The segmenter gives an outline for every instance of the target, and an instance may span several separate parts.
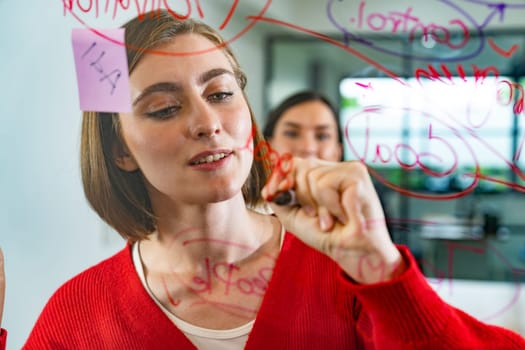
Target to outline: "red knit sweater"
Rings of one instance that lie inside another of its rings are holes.
[[[287,235],[245,349],[509,349],[525,349],[525,340],[517,334],[505,329],[484,324],[443,302],[426,282],[406,247],[399,247],[409,269],[393,281],[371,285],[357,285],[348,280],[332,260],[305,245],[291,234]],[[51,298],[38,319],[23,349],[196,349],[174,325],[154,302],[143,287],[133,266],[130,245],[117,254],[80,274],[64,284]]]

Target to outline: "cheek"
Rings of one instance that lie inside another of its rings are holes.
[[[131,154],[135,159],[141,168],[145,166],[149,167],[148,163],[154,163],[160,159],[169,155],[171,150],[178,149],[179,138],[174,135],[179,132],[176,128],[163,126],[158,126],[152,127],[144,124],[140,125],[136,123],[126,122],[123,126],[123,135],[129,150]]]
[[[339,156],[338,145],[335,145],[331,144],[329,145],[321,146],[320,148],[322,156],[320,158],[331,161],[340,161]]]
[[[237,138],[241,138],[245,142],[252,137],[252,124],[249,110],[246,104],[244,102],[242,105],[226,113],[228,114],[226,119],[223,123],[226,130],[233,136]]]

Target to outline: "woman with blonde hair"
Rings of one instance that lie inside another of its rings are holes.
[[[128,241],[119,253],[84,271],[61,286],[49,300],[36,323],[23,349],[335,349],[524,348],[525,342],[519,335],[501,328],[486,325],[444,303],[427,284],[406,247],[395,246],[389,239],[380,204],[364,165],[358,162],[331,162],[294,158],[284,155],[270,163],[244,92],[246,79],[232,53],[213,29],[193,20],[180,21],[165,11],[130,20],[125,26],[133,111],[117,114],[86,112],[83,117],[81,151],[82,177],[86,196],[93,209]],[[290,190],[294,190],[296,201],[285,205],[271,205],[276,215],[264,215],[248,208]]]

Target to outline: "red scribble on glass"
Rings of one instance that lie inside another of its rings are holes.
[[[421,85],[421,78],[426,78],[432,81],[439,81],[443,83],[448,83],[452,85],[456,84],[452,73],[445,64],[440,64],[441,73],[432,65],[428,65],[428,70],[420,68],[416,69],[415,74],[417,80]],[[471,65],[474,73],[475,92],[483,85],[488,75],[492,73],[497,80],[500,75],[499,71],[495,66],[491,66],[484,68],[480,68],[475,65]],[[472,109],[475,98],[475,94],[470,94],[470,100],[467,104],[466,116],[471,127],[476,128],[481,128],[489,119],[492,109],[491,107],[482,118],[472,113]],[[460,64],[457,65],[457,72],[463,82],[467,83],[467,78],[463,66]],[[473,121],[474,117],[481,119],[478,122]],[[446,77],[445,81],[441,78]]]
[[[232,5],[225,19],[221,25],[219,27],[220,30],[222,30],[226,27],[234,13],[236,8],[238,4],[238,0],[235,0]]]
[[[198,238],[188,239],[183,241],[182,244],[184,246],[195,243],[211,243],[229,246],[241,248],[246,249],[250,249],[253,247],[246,245],[242,244],[232,241],[213,238],[205,237],[200,237]]]
[[[181,230],[176,233],[173,237],[174,240],[177,240],[182,236],[186,234],[194,232],[198,232],[196,228],[191,227],[187,227],[189,228],[183,229]]]
[[[426,271],[425,275],[429,283],[436,285],[435,289],[439,291],[442,286],[447,282],[448,288],[448,294],[451,296],[453,292],[455,257],[455,253],[463,251],[481,255],[493,254],[503,266],[503,270],[510,272],[512,279],[511,283],[515,284],[514,292],[508,301],[503,301],[503,305],[487,315],[479,317],[485,321],[501,316],[511,308],[520,299],[521,290],[520,275],[525,275],[525,269],[520,269],[513,266],[508,260],[506,256],[487,240],[483,240],[476,238],[471,242],[483,244],[480,246],[472,246],[466,243],[451,241],[446,241],[447,251],[447,261],[446,266],[442,266],[443,270],[437,267],[426,259],[422,258],[419,261],[422,268]],[[406,222],[414,224],[429,225],[440,225],[443,223],[433,221],[413,219],[391,218],[392,221]],[[421,232],[418,228],[417,233]],[[433,276],[435,277],[428,277],[428,275]]]
[[[230,295],[233,291],[248,296],[263,296],[269,284],[276,258],[264,252],[263,257],[268,260],[268,265],[262,267],[247,276],[240,266],[234,263],[222,261],[215,262],[209,257],[203,258],[201,273],[187,278],[183,278],[179,273],[172,271],[161,277],[162,287],[168,301],[173,307],[179,306],[182,301],[174,297],[169,288],[170,279],[174,279],[179,284],[183,286],[192,296],[196,296],[200,300],[192,302],[191,306],[206,304],[216,307],[223,312],[239,318],[251,318],[255,315],[256,310],[231,303],[217,302],[206,296]],[[201,243],[224,245],[247,252],[256,250],[252,246],[222,239],[215,239],[202,237],[196,228],[189,227],[178,232],[176,241],[183,246],[190,244]],[[198,236],[189,239],[181,240],[182,235],[194,234]]]
[[[378,271],[379,275],[378,281],[384,281],[387,273],[386,268],[384,261],[380,261],[379,263],[375,265],[371,262],[369,257],[364,255],[359,258],[358,263],[358,276],[362,281],[365,277],[365,269],[369,276],[371,271],[375,272]],[[366,267],[362,266],[366,264]]]
[[[520,179],[525,181],[525,173],[515,164],[500,153],[498,149],[494,147],[494,145],[488,142],[482,138],[473,130],[469,128],[464,125],[459,121],[457,121],[472,138],[479,142],[483,144],[485,148],[502,161],[507,165],[510,171],[517,175]],[[502,184],[506,184],[509,188],[523,192],[525,192],[525,187],[518,184],[509,182],[499,179],[498,179],[482,174],[479,170],[477,167],[475,173],[466,173],[462,175],[476,179],[474,180],[477,181],[482,180],[494,182]],[[517,158],[515,154],[514,161],[517,161]]]
[[[452,160],[449,165],[441,171],[433,170],[426,162],[434,160],[443,161],[440,155],[424,152],[419,153],[409,145],[403,144],[396,144],[393,149],[388,145],[380,143],[376,144],[374,150],[374,157],[370,163],[388,163],[394,161],[403,169],[410,170],[421,169],[423,173],[431,176],[440,177],[446,176],[451,174],[458,168],[458,156],[456,152],[449,142],[442,137],[434,133],[431,122],[428,127],[427,140],[435,142],[448,149],[449,156]],[[378,113],[384,108],[376,106],[372,108],[366,108],[361,112],[354,114],[347,122],[344,128],[344,135],[348,146],[353,156],[365,164],[367,163],[370,139],[370,132],[369,119],[371,115]],[[463,190],[456,193],[444,194],[428,194],[420,193],[403,188],[390,182],[376,171],[370,167],[368,167],[372,176],[388,187],[398,192],[415,198],[432,199],[450,199],[462,197],[474,190],[480,180],[475,176],[471,184]],[[414,110],[410,108],[401,108],[404,112],[418,113],[423,117],[435,120],[442,124],[458,139],[462,142],[472,158],[475,168],[474,174],[480,174],[480,168],[479,163],[472,148],[456,129],[427,112]],[[365,140],[363,148],[363,153],[358,152],[349,134],[350,124],[353,119],[363,115],[366,117],[367,125],[365,128]],[[403,161],[399,155],[402,150],[409,151],[413,162],[408,163]]]
[[[497,100],[503,105],[509,105],[514,102],[513,110],[516,115],[522,114],[524,107],[524,101],[525,97],[524,88],[520,83],[512,82],[508,80],[501,80],[497,83],[504,85],[498,90],[497,96]],[[501,98],[506,90],[508,97],[506,101],[502,101]]]
[[[181,19],[188,19],[192,12],[191,0],[185,0],[186,4],[187,12],[184,16],[172,10],[167,0],[150,0],[150,8],[147,8],[148,0],[134,0],[135,8],[139,19],[143,20],[147,11],[160,11],[162,2],[165,9],[176,18]],[[82,13],[89,13],[95,4],[95,17],[99,18],[99,0],[89,0],[89,7],[84,7],[81,5],[80,0],[76,0],[76,6]],[[129,10],[132,2],[129,0],[124,4],[125,0],[113,0],[114,5],[113,10],[112,19],[114,20],[117,14],[117,11],[119,7],[123,10]],[[64,9],[64,15],[66,15],[67,11],[72,11],[74,6],[75,0],[63,0]],[[199,0],[195,0],[195,3],[198,13],[201,18],[204,16],[200,4]],[[109,11],[110,0],[106,0],[104,11],[106,15]]]
[[[261,272],[262,269],[266,270],[269,267],[265,267],[259,270],[256,277],[234,277],[234,272],[239,272],[241,268],[232,263],[220,262],[211,264],[210,259],[208,257],[204,259],[204,277],[200,276],[194,276],[192,280],[194,284],[199,285],[199,287],[191,286],[191,290],[199,294],[205,293],[212,294],[213,288],[218,288],[217,281],[224,289],[223,295],[229,295],[231,288],[236,288],[237,291],[245,295],[252,295],[263,296],[268,286],[269,280],[260,280]],[[225,270],[225,274],[220,272]]]
[[[252,20],[238,33],[221,45],[217,45],[212,48],[204,50],[183,52],[168,52],[156,49],[147,49],[125,44],[108,36],[92,27],[87,23],[74,11],[74,0],[62,0],[64,12],[64,16],[68,13],[72,15],[78,22],[97,35],[106,40],[121,46],[125,46],[128,49],[142,51],[146,53],[153,54],[171,56],[187,56],[204,54],[215,50],[219,50],[229,45],[247,33],[256,24],[257,20]],[[123,0],[115,0],[115,5],[112,18],[115,19],[119,4],[124,11],[130,9],[130,0],[127,1],[127,5],[123,5]],[[145,15],[145,11],[147,0],[143,4],[141,9],[139,4],[139,0],[135,0],[136,12],[139,19],[143,19]],[[238,1],[234,1],[231,8],[222,24],[225,27],[230,20]],[[261,10],[255,17],[257,18],[264,15],[271,3],[271,0],[267,0],[264,4]],[[157,7],[155,7],[155,1],[152,0],[152,11],[161,11],[160,0]],[[205,17],[199,2],[197,0],[197,9],[201,18]],[[98,19],[98,0],[89,0],[95,1],[96,9],[96,16]],[[172,11],[171,14],[177,18],[182,19],[179,14]],[[106,8],[104,13],[107,15],[109,0],[106,0]],[[168,11],[169,7],[166,1],[164,0],[164,6]],[[190,5],[187,12],[191,15],[191,7]],[[88,13],[86,12],[80,10],[80,13]],[[90,5],[89,10],[93,7]],[[186,0],[188,4],[190,0]],[[185,15],[181,17],[187,17]]]
[[[447,241],[446,243],[447,247],[448,255],[448,276],[453,276],[454,258],[454,251],[457,249],[465,250],[478,254],[485,254],[485,249],[483,248],[470,246],[465,244]],[[450,285],[449,287],[452,293],[452,279],[450,279]]]
[[[515,164],[520,157],[525,138],[525,134],[517,149],[512,161],[508,160],[503,154],[490,143],[480,137],[470,126],[477,128],[481,127],[488,117],[488,113],[483,122],[476,124],[473,123],[470,116],[470,108],[467,111],[467,118],[470,125],[466,125],[456,118],[455,122],[459,124],[473,139],[483,144],[487,150],[488,150],[499,159],[503,161],[513,173],[517,175],[520,179],[525,180],[525,173]],[[498,81],[499,88],[496,93],[496,100],[501,104],[508,105],[515,100],[513,110],[515,115],[522,113],[523,109],[525,95],[523,86],[518,83],[514,83],[504,79]],[[525,191],[525,187],[518,184],[495,178],[482,174],[477,167],[475,172],[463,174],[464,176],[473,178],[476,182],[483,180],[506,185],[512,189],[523,192]],[[475,69],[476,83],[482,84],[489,71],[493,71],[496,78],[499,78],[499,73],[495,67],[489,67],[483,70]],[[506,87],[508,90],[508,98],[502,101]]]
[[[356,82],[355,84],[366,89],[368,89],[366,88],[372,89],[372,86],[370,81],[367,85],[359,82]]]
[[[263,16],[262,14],[255,16],[248,16],[247,18],[254,20],[256,22],[265,22],[290,28],[304,33],[340,48],[350,53],[365,62],[373,66],[393,79],[406,86],[406,83],[395,73],[371,58],[355,49],[350,47],[344,43],[341,42],[326,35],[320,33],[298,25],[284,21]]]
[[[375,264],[371,261],[372,259],[368,256],[364,255],[359,257],[357,264],[357,271],[358,277],[362,280],[366,279],[365,275],[369,276],[373,273],[377,275],[378,282],[383,282],[388,280],[388,276],[396,273],[403,265],[403,261],[400,261],[389,269],[387,269],[385,262],[381,261]]]
[[[203,304],[210,305],[215,307],[219,310],[231,316],[243,319],[248,319],[252,318],[256,314],[256,310],[248,308],[238,305],[231,303],[216,302],[216,301],[205,298],[202,293],[196,293],[193,289],[191,285],[186,283],[177,273],[173,272],[167,277],[174,278],[179,283],[183,285],[187,291],[189,291],[192,295],[197,297],[199,300],[191,303],[190,306],[200,305]],[[174,299],[171,295],[171,293],[168,289],[166,281],[163,276],[164,290],[171,305],[175,307],[179,306],[181,303],[181,299]]]
[[[163,276],[161,279],[161,281],[163,286],[164,292],[167,295],[168,301],[172,306],[176,307],[181,303],[180,299],[173,299],[170,292],[168,290],[167,283],[166,285],[166,280]]]
[[[504,255],[492,246],[489,242],[485,241],[484,247],[474,247],[461,243],[451,242],[447,242],[449,258],[449,262],[448,266],[449,270],[449,278],[450,284],[449,288],[452,288],[452,280],[454,260],[454,251],[458,250],[469,251],[478,254],[487,254],[487,250],[493,252],[515,277],[515,283],[516,287],[512,299],[499,310],[492,314],[481,318],[486,321],[496,317],[500,316],[511,308],[517,301],[521,293],[521,286],[516,277],[517,274],[523,273],[522,270],[513,268]]]
[[[421,83],[420,80],[423,77],[428,79],[431,81],[439,81],[444,83],[446,82],[441,79],[444,75],[448,80],[448,82],[453,84],[452,76],[453,76],[449,69],[445,64],[441,64],[440,67],[443,73],[443,76],[432,64],[429,64],[426,70],[422,68],[417,68],[414,74],[418,82]],[[491,72],[497,79],[500,75],[498,68],[494,66],[490,66],[483,68],[481,68],[474,64],[471,64],[471,69],[472,67],[474,77],[476,82],[483,82]],[[466,80],[465,71],[461,64],[457,64],[457,70],[458,74],[465,82]]]
[[[254,141],[255,127],[253,127],[245,143],[242,147],[235,149],[238,151],[248,151],[254,155],[254,160],[262,163],[265,169],[269,169],[274,173],[281,178],[285,178],[293,169],[293,155],[290,153],[281,154],[271,147],[271,145],[265,140],[261,140],[254,146]],[[271,180],[269,177],[267,181]]]
[[[508,58],[514,54],[517,50],[519,47],[519,45],[515,44],[511,46],[510,50],[505,50],[501,48],[494,42],[493,38],[489,37],[487,41],[492,49],[503,57]]]
[[[190,0],[186,0],[187,13],[185,15],[181,15],[171,9],[166,0],[164,0],[164,5],[166,9],[173,17],[181,20],[185,20],[189,18],[192,12],[191,4]],[[143,6],[142,13],[139,12],[139,18],[142,19],[144,18],[145,10]],[[144,3],[144,7],[147,2],[147,0]],[[138,4],[137,0],[135,0],[137,4]],[[151,2],[154,3],[154,1]],[[159,3],[160,5],[160,0]]]
[[[525,187],[519,185],[515,183],[498,178],[493,177],[483,174],[478,174],[477,177],[479,180],[483,180],[504,185],[509,188],[517,191],[524,192],[525,192]],[[465,173],[464,176],[469,177],[474,177],[474,175],[469,173]],[[519,169],[515,166],[514,167],[515,171],[519,176]]]

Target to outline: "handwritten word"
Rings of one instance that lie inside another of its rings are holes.
[[[438,155],[425,152],[417,153],[416,150],[409,145],[403,144],[397,144],[392,152],[391,148],[388,145],[378,144],[375,151],[375,158],[371,161],[375,164],[378,160],[382,163],[387,163],[391,161],[393,155],[398,164],[404,169],[411,170],[419,167],[425,173],[432,176],[442,177],[443,176],[449,175],[457,169],[458,163],[457,155],[454,149],[444,138],[434,135],[431,123],[428,127],[428,140],[436,140],[444,145],[449,152],[449,154],[452,158],[452,163],[449,168],[441,172],[433,171],[430,166],[426,166],[422,158],[432,158],[433,160],[442,161],[442,158]],[[399,155],[400,150],[411,155],[413,159],[413,163],[404,163]],[[385,157],[384,155],[385,150],[389,156]],[[368,149],[368,138],[366,147]]]
[[[425,25],[420,19],[412,14],[413,7],[408,8],[403,12],[391,11],[386,14],[375,12],[365,13],[366,1],[360,1],[357,17],[350,17],[349,22],[353,24],[357,21],[357,29],[362,30],[365,26],[374,31],[386,31],[395,34],[408,34],[410,42],[413,40],[417,32],[421,31],[422,35],[426,37],[430,35],[436,42],[444,44],[453,49],[459,49],[464,47],[469,40],[470,36],[468,28],[462,20],[458,19],[453,19],[447,22],[449,26],[457,25],[458,29],[462,32],[463,38],[461,42],[457,44],[451,42],[450,30],[446,27],[432,23]]]
[[[443,82],[442,77],[446,77],[451,83],[452,81],[453,75],[445,64],[441,64],[440,67],[443,73],[443,75],[432,65],[428,65],[428,71],[422,68],[417,68],[415,71],[415,76],[419,83],[422,76],[432,81],[439,80],[437,81]],[[499,76],[499,70],[494,66],[489,66],[485,68],[480,68],[476,65],[472,64],[473,73],[476,82],[480,81],[481,82],[492,72],[497,79]],[[458,63],[457,68],[458,75],[465,81],[467,81],[465,71],[462,65]]]
[[[185,0],[186,6],[186,14],[183,15],[173,11],[166,0],[151,0],[148,8],[148,0],[134,0],[135,9],[139,19],[144,19],[145,13],[148,11],[159,11],[163,6],[170,14],[179,19],[185,19],[189,18],[192,12],[192,8],[190,0]],[[93,0],[81,1],[85,4],[83,6],[80,0],[76,0],[76,8],[84,13],[88,13],[94,10],[96,18],[98,18],[100,6],[99,5],[99,0]],[[114,20],[117,14],[117,9],[128,10],[131,6],[131,0],[113,0],[113,14],[112,19]],[[67,11],[73,11],[75,8],[75,0],[63,0],[64,10],[64,16]],[[199,0],[195,0],[195,4],[197,9],[198,14],[202,19],[204,16]],[[109,10],[110,0],[106,0],[103,13],[107,14]],[[237,0],[232,7],[234,10],[237,2]]]
[[[349,118],[344,128],[345,140],[353,156],[368,165],[389,163],[394,162],[402,168],[408,170],[420,169],[424,173],[430,176],[441,177],[452,174],[458,168],[458,154],[452,145],[443,137],[435,133],[432,122],[428,124],[427,135],[428,144],[440,150],[439,154],[426,151],[418,151],[409,145],[401,143],[393,146],[378,142],[374,146],[370,147],[371,133],[370,121],[374,120],[379,122],[383,112],[388,115],[390,109],[385,107],[366,108]],[[478,182],[477,178],[473,179],[472,183],[461,192],[450,194],[423,194],[408,190],[389,182],[373,169],[369,168],[371,175],[389,187],[403,194],[419,198],[448,199],[456,198],[465,195],[474,189]],[[479,173],[479,164],[473,151],[470,146],[454,128],[429,113],[408,108],[401,108],[401,110],[412,115],[420,115],[424,118],[432,120],[446,127],[450,133],[456,137],[464,146],[465,153],[469,153],[475,165],[475,173]],[[359,118],[365,119],[364,142],[361,146],[362,152],[358,151],[354,138],[350,136],[351,123]],[[442,171],[432,170],[439,167],[430,163],[439,161]],[[404,153],[406,158],[411,158],[410,162],[404,161],[400,153]],[[373,156],[369,155],[369,148],[373,148]]]
[[[120,69],[113,69],[110,73],[105,74],[104,69],[101,62],[106,53],[105,49],[101,51],[94,50],[97,45],[97,42],[93,42],[86,51],[82,54],[81,59],[84,60],[88,55],[93,54],[89,57],[97,57],[88,64],[101,75],[99,82],[107,81],[112,87],[110,93],[112,95],[117,85],[118,80],[122,77],[122,73]]]
[[[235,278],[233,277],[234,271],[238,271],[241,269],[234,264],[224,262],[211,264],[209,258],[205,258],[204,265],[205,269],[204,273],[205,277],[197,276],[193,277],[194,287],[190,288],[197,293],[205,293],[212,294],[212,289],[213,281],[216,281],[220,284],[224,284],[224,295],[228,295],[230,292],[230,288],[234,287],[243,294],[248,295],[253,294],[262,296],[266,290],[268,285],[271,273],[274,269],[271,267],[264,267],[259,270],[257,276],[251,278],[241,277]]]
[[[224,45],[229,45],[241,37],[255,25],[256,21],[251,21],[236,34],[232,36],[229,40],[225,40],[225,44],[214,48],[190,52],[182,52],[176,53],[153,49],[141,48],[128,46],[124,41],[118,41],[108,37],[94,28],[97,27],[88,23],[81,17],[94,13],[97,20],[101,11],[99,0],[85,0],[85,4],[81,6],[81,0],[63,0],[63,8],[64,16],[68,13],[74,17],[79,23],[88,28],[101,37],[105,39],[126,47],[137,50],[144,50],[145,53],[174,56],[181,55],[194,55],[201,54],[215,50],[222,49]],[[159,14],[161,10],[165,10],[173,17],[180,20],[185,20],[191,17],[193,10],[192,4],[190,0],[185,1],[186,6],[185,11],[176,11],[169,5],[169,1],[165,0],[151,0],[134,0],[134,5],[133,7],[130,0],[113,0],[113,5],[112,21],[116,18],[118,10],[134,12],[139,20],[144,20],[147,12],[150,10],[152,15]],[[223,21],[218,27],[220,31],[227,27],[235,13],[240,0],[235,0],[227,12]],[[201,7],[202,0],[194,0],[197,13],[200,18],[205,18],[205,14]],[[266,0],[262,5],[261,9],[257,16],[262,16],[268,10],[271,0]],[[112,0],[106,0],[102,14],[107,15],[110,9],[109,6]],[[217,17],[217,13],[214,13],[213,19]]]
[[[192,301],[189,307],[205,304],[212,306],[225,313],[240,318],[253,318],[257,311],[236,303],[227,302],[227,300],[237,300],[240,294],[251,298],[259,298],[264,295],[268,287],[276,260],[275,256],[263,252],[261,256],[265,261],[256,269],[247,269],[239,264],[225,261],[214,261],[208,256],[203,258],[200,264],[199,272],[189,275],[180,274],[174,270],[158,276],[157,285],[161,288],[168,303],[175,308],[180,306],[182,302],[177,296],[177,291],[183,290],[190,293],[188,301]],[[182,229],[174,234],[175,240],[171,243],[171,248],[178,249],[186,249],[190,245],[200,244],[217,245],[230,248],[244,257],[257,250],[257,247],[240,243],[236,241],[202,236],[199,230],[191,226]],[[226,296],[229,298],[220,298]]]
[[[344,42],[347,47],[352,42],[374,49],[383,53],[418,60],[426,60],[438,58],[442,61],[458,61],[474,57],[482,51],[483,47],[482,43],[471,52],[464,49],[469,40],[471,35],[465,21],[459,18],[452,19],[444,26],[433,23],[425,24],[417,17],[412,14],[413,7],[408,8],[403,12],[391,11],[386,14],[375,12],[365,13],[366,2],[361,0],[356,16],[352,16],[342,23],[335,18],[335,14],[344,13],[344,1],[329,0],[326,7],[327,15],[332,24],[343,34]],[[431,37],[435,42],[443,44],[453,49],[463,49],[455,57],[433,57],[431,52],[427,55],[407,54],[402,54],[379,45],[353,32],[345,25],[349,24],[355,24],[358,31],[367,28],[373,31],[389,32],[393,34],[408,35],[409,42],[413,40],[420,31],[423,38]],[[468,13],[455,4],[443,0],[442,4],[448,6],[478,30],[481,35],[482,30],[471,17]],[[450,26],[456,26],[461,33],[461,42],[453,43]],[[336,10],[334,4],[338,5]]]

